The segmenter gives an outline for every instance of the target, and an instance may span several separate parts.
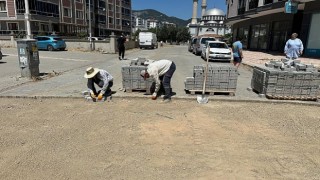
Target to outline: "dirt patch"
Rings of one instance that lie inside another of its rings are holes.
[[[174,101],[170,104],[165,104],[147,99],[125,100],[118,100],[107,103],[91,103],[84,100],[64,99],[0,99],[0,114],[0,179],[320,179],[320,118],[319,107],[297,105],[224,102],[211,102],[206,105],[200,105],[193,101]]]

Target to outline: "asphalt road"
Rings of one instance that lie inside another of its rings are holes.
[[[130,63],[130,59],[141,57],[154,60],[165,59],[173,60],[177,64],[177,69],[172,80],[173,91],[176,92],[176,97],[192,97],[184,91],[184,79],[193,75],[193,66],[206,63],[198,56],[193,55],[187,51],[187,46],[165,46],[165,47],[153,50],[143,50],[137,49],[126,51],[126,57],[129,60],[119,61],[116,54],[103,54],[95,52],[61,51],[50,52],[48,51],[40,51],[40,72],[44,74],[48,73],[51,75],[45,77],[45,80],[38,81],[34,81],[24,78],[19,78],[20,74],[20,70],[18,64],[17,49],[3,48],[2,51],[5,56],[0,65],[1,70],[0,75],[0,96],[52,96],[75,97],[81,96],[81,92],[86,89],[86,79],[82,77],[86,68],[90,66],[106,69],[115,77],[113,91],[117,91],[113,96],[144,96],[144,93],[126,93],[118,90],[122,87],[121,67]],[[237,87],[236,96],[217,95],[211,98],[251,99],[257,99],[258,95],[245,89],[250,86],[252,73],[246,68],[241,67]]]

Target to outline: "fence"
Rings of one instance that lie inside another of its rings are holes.
[[[105,53],[115,53],[118,51],[117,48],[116,36],[112,35],[108,39],[101,41],[92,41],[92,47],[94,51],[97,51]],[[67,46],[67,50],[90,51],[90,44],[89,40],[77,39],[65,39],[66,44]],[[10,48],[14,48],[18,47],[16,41],[20,39],[15,37],[11,35],[3,35],[1,36],[0,37],[0,45],[1,47]],[[138,42],[134,41],[129,41],[125,44],[126,48],[126,49],[130,49],[137,48],[138,46]]]

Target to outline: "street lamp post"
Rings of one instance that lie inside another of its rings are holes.
[[[88,9],[89,13],[88,17],[89,19],[89,35],[90,49],[92,52],[92,39],[91,24],[91,0],[89,0],[89,11]]]
[[[31,35],[32,37],[31,32],[30,18],[30,14],[28,0],[24,0],[25,4],[25,13],[26,29],[27,33],[26,37],[27,39],[31,39]]]

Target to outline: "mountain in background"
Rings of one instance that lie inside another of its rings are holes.
[[[144,10],[133,10],[133,14],[143,19],[154,19],[160,21],[158,22],[163,22],[165,21],[170,23],[174,23],[178,26],[176,27],[185,27],[191,22],[191,18],[188,20],[184,20],[176,17],[170,16],[172,17],[167,16],[167,15],[155,10],[151,9],[146,9]]]

